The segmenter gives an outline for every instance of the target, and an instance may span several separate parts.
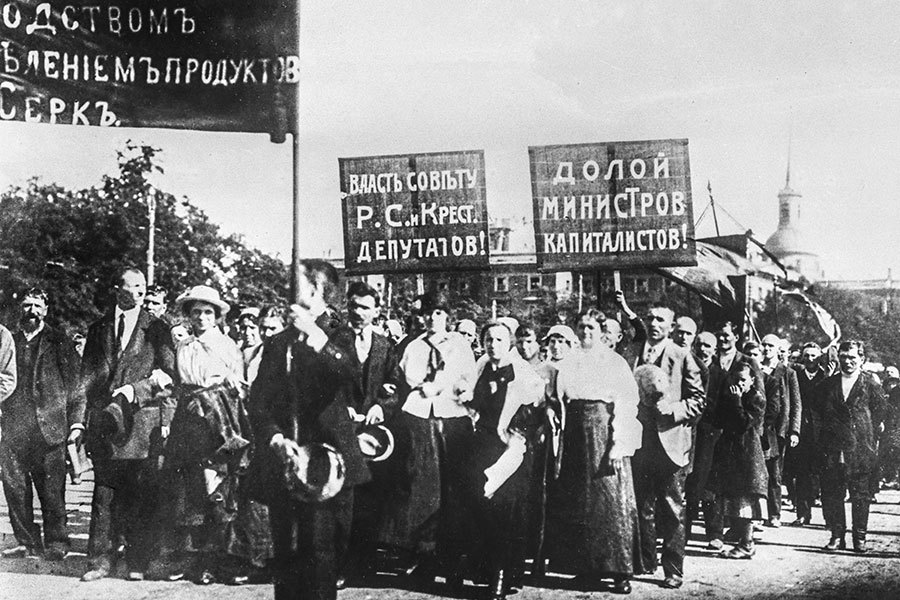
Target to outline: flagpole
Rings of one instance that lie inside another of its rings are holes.
[[[294,131],[292,135],[292,194],[293,218],[292,253],[290,287],[290,297],[292,302],[299,302],[298,286],[301,255],[300,248],[300,241],[302,233],[301,223],[300,189],[299,168],[300,146],[299,140],[300,118],[300,85],[299,80],[294,89],[292,98],[295,109],[294,118]],[[298,0],[296,9],[297,56],[300,57],[300,3]]]

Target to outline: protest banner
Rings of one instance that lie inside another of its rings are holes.
[[[63,0],[3,0],[0,4],[0,120],[56,124],[145,127],[272,133],[274,139],[296,129],[296,88],[299,78],[297,23],[297,0],[100,0],[84,3]]]
[[[483,151],[465,151],[339,159],[344,231],[345,267],[349,274],[489,269],[489,244]]]
[[[540,270],[615,269],[634,267],[696,265],[688,149],[688,140],[654,140],[533,147],[529,148],[531,172],[537,263]]]

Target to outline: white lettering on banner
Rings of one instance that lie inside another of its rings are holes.
[[[395,172],[350,174],[348,195],[367,194],[378,194],[397,193],[403,191],[405,183],[406,190],[413,192],[426,191],[448,191],[476,188],[478,169],[458,169],[454,170],[443,170],[412,172],[406,174],[405,178],[400,174]],[[288,82],[292,82],[290,73],[291,57],[288,57]]]
[[[486,235],[481,231],[479,235],[451,236],[441,236],[422,238],[364,240],[360,242],[356,258],[356,263],[366,263],[374,261],[390,261],[428,259],[442,258],[452,256],[477,256],[486,254]]]
[[[67,5],[54,14],[50,3],[45,2],[37,5],[34,9],[34,15],[25,18],[30,19],[25,28],[26,34],[31,35],[41,31],[54,35],[58,35],[60,29],[72,31],[82,28],[91,33],[111,33],[119,36],[146,33],[157,35],[170,33],[168,8],[146,7],[130,7],[126,9],[116,5],[107,6],[105,12],[100,5],[89,5],[80,7]],[[173,8],[172,21],[177,25],[171,28],[171,33],[178,35],[190,35],[196,32],[197,28],[195,17],[188,14],[186,7]],[[10,1],[2,7],[2,24],[9,29],[18,29],[23,21],[22,11],[16,3]]]
[[[15,87],[11,82],[3,81],[0,85],[0,120],[14,120],[21,113],[26,122],[37,123],[45,120],[51,124],[62,123],[77,125],[97,125],[103,127],[119,126],[120,122],[114,112],[109,109],[109,103],[102,101],[92,102],[88,101],[70,100],[55,97],[25,96],[17,95]]]
[[[562,232],[541,234],[544,254],[585,254],[626,252],[682,249],[687,247],[686,224],[679,228],[669,228],[604,232]]]
[[[570,161],[560,161],[556,167],[556,172],[552,180],[552,186],[564,184],[573,185],[577,182],[574,174],[576,170],[576,164]],[[626,171],[624,159],[613,159],[607,166],[603,179],[607,181],[624,179]],[[628,173],[632,179],[642,179],[649,177],[648,172],[649,165],[647,160],[640,158],[634,158],[628,164]],[[597,160],[586,160],[581,166],[581,174],[584,181],[593,182],[599,180],[602,168]],[[653,160],[653,179],[669,178],[669,159],[664,152],[660,152]]]
[[[362,228],[364,222],[369,220],[373,217],[374,212],[373,208],[369,206],[357,206],[357,228],[360,229]]]
[[[265,84],[268,80],[268,66],[278,64],[266,59],[208,59],[201,61],[195,58],[169,57],[165,59],[146,56],[125,56],[102,54],[83,54],[33,49],[19,52],[9,40],[3,40],[0,44],[2,48],[2,71],[8,74],[19,74],[23,60],[26,62],[25,75],[35,74],[49,79],[69,81],[132,83],[136,81],[152,85],[164,83],[222,86],[233,85],[239,82],[246,84]],[[295,56],[287,56],[279,59],[287,67],[282,72],[287,83],[294,84],[298,82],[299,58]],[[457,189],[462,180],[451,178],[443,172],[436,172],[439,183],[435,189]],[[392,182],[396,191],[403,185],[398,179]],[[393,178],[399,178],[398,173],[383,174]],[[182,65],[186,75],[182,79]],[[193,76],[199,72],[200,78]]]

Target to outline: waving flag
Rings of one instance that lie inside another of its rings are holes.
[[[815,316],[821,329],[830,339],[830,343],[841,337],[841,330],[839,325],[831,315],[820,305],[811,299],[805,294],[799,291],[790,290],[782,292],[782,296],[801,303],[809,308]]]

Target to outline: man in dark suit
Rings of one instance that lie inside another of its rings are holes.
[[[76,415],[78,422],[87,414],[86,444],[94,465],[95,482],[92,500],[88,552],[90,568],[82,577],[82,581],[93,581],[107,576],[115,563],[119,536],[123,535],[126,542],[126,559],[129,565],[128,579],[141,579],[150,557],[151,521],[157,498],[156,464],[148,460],[151,435],[167,430],[175,407],[162,391],[169,385],[174,374],[174,353],[167,325],[142,308],[146,287],[144,275],[136,268],[125,268],[120,275],[115,290],[116,304],[106,315],[90,326],[82,363],[78,402],[82,414]]]
[[[275,600],[294,600],[298,598],[335,599],[339,560],[345,549],[351,524],[354,486],[369,481],[369,473],[361,453],[346,401],[339,393],[343,383],[356,375],[352,358],[348,352],[330,340],[317,321],[326,311],[326,302],[338,284],[337,273],[333,266],[322,260],[301,261],[298,279],[298,303],[291,307],[291,326],[267,341],[256,379],[251,390],[251,411],[261,451],[271,451],[273,461],[280,465],[289,460],[294,445],[325,443],[334,447],[342,455],[346,470],[344,485],[335,496],[320,502],[295,498],[278,479],[283,472],[273,469],[263,483],[278,491],[268,498],[274,545]]]
[[[710,365],[705,412],[698,425],[694,469],[698,490],[706,492],[708,479],[712,464],[714,448],[722,432],[712,421],[719,398],[727,392],[729,385],[729,377],[737,372],[741,364],[750,364],[754,378],[754,387],[761,398],[765,397],[765,388],[762,373],[758,362],[737,350],[738,328],[734,322],[726,320],[716,324],[713,329],[717,342],[717,352]],[[724,523],[723,508],[718,498],[710,501],[709,496],[702,502],[709,550],[722,550],[724,543]]]
[[[2,552],[5,557],[39,553],[46,548],[45,557],[49,560],[62,560],[69,546],[65,511],[66,440],[75,441],[81,436],[82,422],[76,420],[74,389],[79,360],[72,343],[64,333],[45,324],[49,298],[43,290],[31,289],[24,293],[21,303],[20,329],[14,335],[18,381],[15,391],[2,405],[0,455],[3,485],[9,509],[10,520],[18,546]],[[43,543],[40,526],[34,523],[32,485],[38,494],[43,519]]]
[[[838,346],[838,359],[840,371],[824,380],[821,385],[820,408],[821,435],[820,440],[824,463],[821,479],[822,507],[827,527],[831,530],[831,538],[824,550],[833,551],[845,549],[846,520],[843,499],[849,490],[851,504],[853,550],[860,553],[867,552],[866,538],[870,501],[870,477],[875,476],[877,463],[876,432],[882,424],[884,408],[884,398],[881,384],[870,374],[861,370],[865,358],[863,343],[856,341],[845,341]]]
[[[787,449],[785,464],[785,480],[797,513],[797,519],[790,525],[801,526],[810,525],[812,514],[811,510],[817,495],[818,483],[818,434],[817,411],[820,394],[819,386],[826,377],[826,373],[820,362],[822,351],[818,344],[809,341],[801,348],[801,363],[794,368],[798,382],[798,387],[802,404],[799,443]]]
[[[761,341],[762,358],[761,365],[762,371],[772,379],[772,392],[777,399],[778,412],[776,416],[774,429],[776,446],[772,457],[765,460],[769,476],[767,504],[768,508],[768,525],[776,528],[781,526],[782,479],[786,449],[796,447],[800,439],[801,415],[801,399],[796,372],[780,359],[779,350],[782,342],[776,335],[768,334]]]
[[[393,401],[396,388],[393,375],[397,362],[393,352],[393,344],[373,327],[373,321],[379,312],[380,296],[376,290],[363,281],[354,281],[348,286],[347,299],[348,322],[330,333],[330,339],[348,354],[355,373],[341,391],[356,423],[379,424],[390,418],[396,407]],[[377,548],[377,538],[389,481],[392,474],[387,464],[371,463],[373,480],[355,490],[352,532],[346,574],[364,576],[372,569]]]
[[[647,337],[638,359],[638,365],[653,365],[660,368],[668,379],[668,390],[663,399],[650,406],[642,405],[639,416],[643,426],[643,443],[632,459],[635,492],[638,509],[642,565],[646,573],[653,573],[657,565],[656,539],[658,533],[663,542],[661,560],[665,577],[663,587],[680,588],[683,582],[683,566],[686,540],[684,497],[685,478],[691,469],[694,425],[703,413],[705,397],[700,371],[689,350],[676,344],[669,336],[674,324],[674,312],[666,306],[654,306],[649,309]]]

